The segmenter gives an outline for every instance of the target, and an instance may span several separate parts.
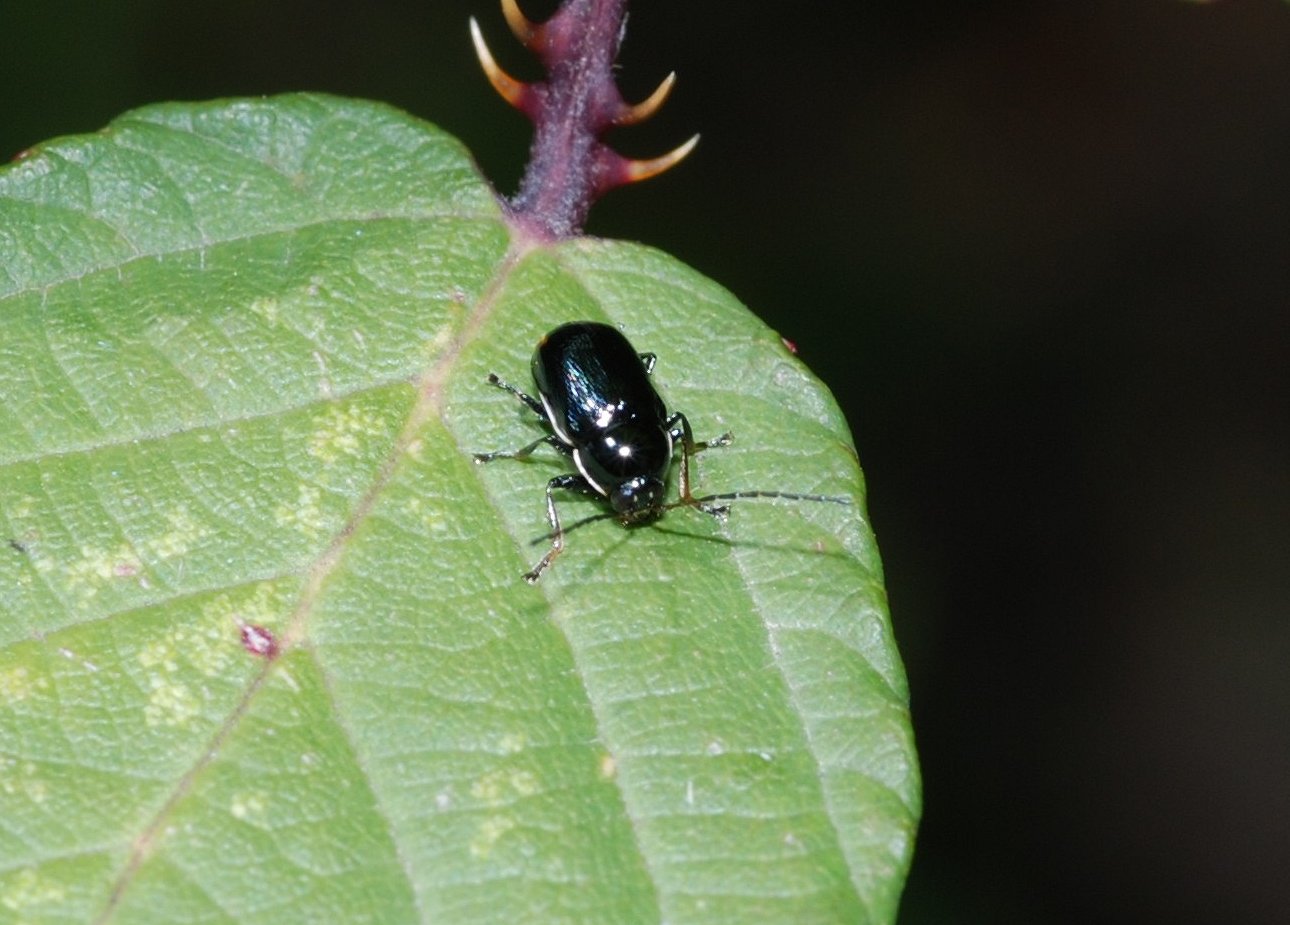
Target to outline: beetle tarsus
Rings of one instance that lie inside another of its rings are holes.
[[[700,442],[695,444],[694,452],[698,452],[704,449],[728,446],[732,444],[734,440],[733,432],[728,431],[711,440]]]
[[[527,406],[545,423],[550,424],[547,414],[541,402],[511,384],[494,373],[490,372],[487,378],[489,383],[513,395]]]
[[[561,525],[555,503],[553,492],[558,489],[593,495],[599,494],[582,475],[567,474],[554,477],[548,482],[546,489],[546,501],[548,520],[551,527],[551,547],[538,563],[523,576],[525,581],[534,585],[544,572],[564,549],[564,531]]]

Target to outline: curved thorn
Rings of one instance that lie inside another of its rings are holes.
[[[501,0],[502,11],[508,25],[514,35],[522,44],[529,46],[540,27],[525,16],[520,9],[517,0]]]
[[[644,121],[654,115],[661,107],[668,97],[676,79],[676,74],[674,70],[666,77],[648,98],[632,106],[625,106],[613,123],[620,126],[633,125]]]
[[[470,17],[470,28],[473,42],[479,63],[490,83],[499,95],[514,107],[522,110],[527,88],[526,84],[516,80],[504,72],[496,62],[486,45],[479,27],[475,19]]]
[[[668,153],[650,160],[625,160],[624,165],[624,182],[629,183],[642,181],[658,175],[674,166],[687,156],[698,143],[700,136],[696,133],[690,139]]]

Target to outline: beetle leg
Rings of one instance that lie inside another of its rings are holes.
[[[710,441],[695,441],[687,418],[680,412],[676,412],[666,422],[673,443],[680,441],[682,449],[682,462],[679,483],[681,501],[686,504],[696,505],[690,487],[689,465],[690,457],[707,448],[729,445],[733,439],[733,434],[728,432]]]
[[[557,488],[592,495],[599,494],[582,475],[566,474],[554,477],[548,482],[546,490],[546,500],[548,521],[552,530],[552,546],[533,569],[523,575],[525,581],[531,584],[536,583],[542,574],[551,564],[564,548],[564,532],[561,526],[554,500],[553,493]]]
[[[657,360],[656,354],[649,352],[638,354],[643,363],[647,374],[651,375]]]
[[[528,457],[540,444],[547,443],[566,455],[570,455],[572,450],[557,438],[553,433],[538,439],[516,451],[503,451],[473,454],[476,463],[484,463],[500,458],[523,459]],[[512,394],[532,410],[542,422],[550,426],[550,421],[543,406],[540,402],[504,380],[493,372],[488,377],[489,383]]]
[[[530,408],[543,422],[550,423],[545,410],[540,402],[516,387],[507,382],[494,373],[489,373],[487,382],[512,394]]]
[[[483,464],[499,458],[518,459],[525,459],[541,444],[546,443],[554,447],[567,455],[572,451],[553,435],[546,435],[515,451],[500,451],[474,454],[474,462]]]

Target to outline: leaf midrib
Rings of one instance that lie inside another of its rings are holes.
[[[170,816],[192,788],[198,776],[213,761],[251,707],[257,693],[265,686],[277,661],[306,639],[309,619],[328,579],[343,559],[351,538],[368,518],[424,424],[433,417],[442,414],[443,388],[464,346],[472,342],[491,311],[511,272],[535,243],[516,237],[495,269],[459,331],[433,364],[415,380],[418,396],[388,454],[373,479],[371,486],[355,505],[345,523],[305,571],[305,578],[297,603],[286,622],[279,640],[280,651],[276,658],[264,660],[259,670],[250,677],[240,699],[200,752],[196,761],[185,771],[157,811],[131,843],[131,849],[100,914],[92,920],[99,925],[109,921],[149,853],[150,846]],[[351,754],[359,754],[347,732]],[[409,873],[409,886],[415,901],[416,891]],[[373,793],[379,807],[379,794]],[[391,843],[398,846],[391,832]]]

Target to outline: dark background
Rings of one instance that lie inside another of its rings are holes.
[[[640,99],[673,67],[681,79],[663,115],[618,137],[625,152],[652,157],[700,130],[704,141],[686,164],[661,179],[613,194],[594,212],[589,232],[650,242],[722,282],[788,338],[837,394],[852,424],[868,479],[896,628],[908,664],[926,785],[926,812],[901,923],[1290,922],[1290,479],[1290,4],[1279,0],[1082,0],[1076,3],[722,3],[667,0],[634,5],[621,77],[628,98]],[[125,109],[147,102],[310,89],[386,100],[440,124],[464,140],[502,190],[513,191],[528,143],[528,125],[494,97],[473,61],[465,20],[476,14],[500,62],[521,77],[536,74],[490,0],[404,2],[0,0],[0,158],[51,136],[95,130]],[[529,0],[524,8],[541,19],[555,4]]]

